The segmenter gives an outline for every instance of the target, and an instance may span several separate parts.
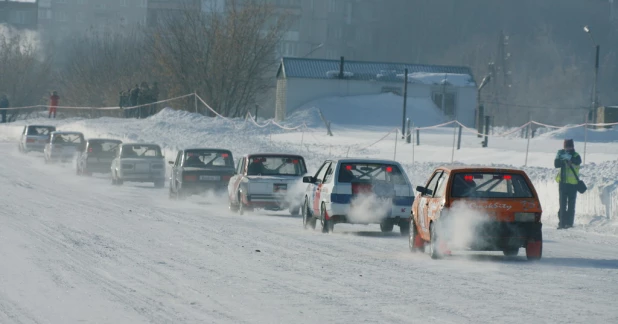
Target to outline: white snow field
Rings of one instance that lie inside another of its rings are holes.
[[[382,234],[377,226],[336,225],[332,235],[302,229],[302,218],[276,212],[256,212],[242,217],[227,210],[227,197],[202,196],[182,201],[169,201],[166,189],[156,189],[150,184],[126,184],[121,187],[112,186],[107,176],[77,177],[71,164],[45,165],[41,153],[18,154],[16,141],[24,121],[0,127],[0,323],[418,323],[618,323],[615,297],[618,293],[618,230],[617,215],[618,143],[607,134],[606,140],[587,144],[586,166],[581,171],[591,190],[579,196],[575,229],[556,231],[557,193],[552,165],[555,152],[563,144],[559,134],[548,133],[531,140],[527,169],[540,193],[544,210],[544,255],[542,261],[530,263],[524,257],[504,258],[501,253],[476,253],[455,251],[453,256],[436,262],[426,255],[409,253],[407,239],[396,233]],[[176,148],[195,146],[229,147],[238,159],[244,153],[259,151],[279,151],[304,154],[312,173],[324,158],[348,155],[393,158],[395,146],[394,132],[374,146],[392,127],[333,126],[334,137],[326,136],[324,129],[315,126],[288,131],[271,124],[261,128],[249,122],[207,118],[184,112],[166,110],[146,120],[104,118],[93,120],[30,120],[26,123],[52,123],[64,130],[83,131],[87,137],[108,137],[131,141],[155,142],[162,145],[169,160]],[[422,130],[420,147],[398,141],[396,157],[405,167],[415,186],[423,182],[434,166],[452,161],[453,128]],[[517,137],[490,138],[489,148],[481,148],[477,136],[468,134],[462,140],[462,150],[455,150],[454,161],[461,163],[523,166],[527,141]],[[305,117],[290,120],[291,126],[312,113],[305,110]],[[582,143],[576,142],[576,148],[582,153]]]

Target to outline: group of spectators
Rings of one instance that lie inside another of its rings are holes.
[[[156,102],[158,101],[159,89],[157,82],[153,83],[152,87],[149,86],[147,82],[143,82],[138,86],[137,84],[133,87],[125,91],[120,91],[119,106],[124,112],[124,118],[145,118],[154,115],[157,111]]]

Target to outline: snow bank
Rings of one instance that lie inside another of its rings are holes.
[[[334,124],[343,125],[360,125],[401,127],[403,97],[390,93],[385,94],[338,97],[331,97],[317,100],[304,105],[290,115],[288,119],[297,122],[306,118],[306,122],[310,127],[321,126],[322,122],[319,117],[318,110],[321,110],[327,120]],[[423,127],[435,125],[444,122],[444,117],[432,101],[428,98],[422,98],[408,97],[407,104],[406,116],[411,119],[415,126]]]
[[[545,132],[538,137],[543,138],[556,139],[560,140],[567,139],[572,139],[576,142],[582,142],[586,141],[590,143],[607,143],[618,142],[618,127],[607,129],[590,129],[586,130],[582,125],[582,127],[563,129],[558,129],[553,131]]]

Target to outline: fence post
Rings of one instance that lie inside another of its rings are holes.
[[[416,138],[417,146],[421,145],[420,144],[420,130],[418,127],[416,130]]]
[[[588,117],[587,113],[585,117],[584,132],[584,148],[582,165],[585,165],[586,157],[587,146],[588,124]]]
[[[527,127],[524,129],[526,129],[527,141],[526,153],[525,158],[525,162],[524,166],[527,166],[528,157],[529,153],[529,149],[531,137],[530,131],[531,129],[531,124],[532,124],[529,120]]]
[[[458,138],[457,146],[457,150],[460,150],[461,145],[461,141],[462,135],[463,126],[460,125],[459,127]]]
[[[415,145],[412,145],[412,165],[414,165],[415,161]],[[414,132],[412,132],[412,137],[414,137]],[[413,123],[412,126],[413,127],[414,127]]]
[[[303,145],[304,139],[304,134],[305,130],[303,126],[301,136],[301,141],[300,146],[301,144],[301,150]]]
[[[395,141],[394,156],[393,160],[396,160],[397,146],[398,129],[395,129]]]
[[[403,104],[403,108],[402,129],[402,139],[404,135],[405,137],[406,131],[406,118],[407,100],[407,96],[408,76],[408,70],[409,69],[405,68],[404,73],[405,73],[404,78],[404,83]]]
[[[411,122],[409,118],[407,120],[407,124],[406,141],[407,143],[411,143],[411,135],[412,131],[410,127]]]
[[[479,105],[477,120],[478,126],[477,128],[478,138],[482,138],[483,129],[484,129],[483,125],[484,115],[484,105],[482,104]]]
[[[451,164],[453,164],[454,160],[455,147],[456,141],[457,128],[455,127],[453,127],[453,138],[452,151]]]
[[[198,100],[196,91],[194,91],[194,101],[195,109],[195,113],[198,113]]]
[[[487,147],[488,145],[488,137],[490,125],[490,116],[484,116],[485,118],[485,125],[484,139],[482,147]]]

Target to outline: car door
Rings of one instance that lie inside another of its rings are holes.
[[[436,170],[427,183],[425,187],[428,191],[421,194],[420,199],[417,210],[417,214],[416,216],[419,222],[420,231],[429,234],[429,221],[428,216],[429,204],[437,186],[438,181],[443,172],[442,170]]]
[[[176,158],[173,165],[172,164],[172,169],[170,175],[170,186],[175,193],[178,189],[178,184],[182,179],[182,170],[181,165],[183,153],[183,151],[178,151]]]
[[[449,174],[448,172],[444,171],[440,176],[437,182],[436,187],[432,196],[429,199],[428,197],[429,203],[427,210],[427,216],[428,220],[437,220],[440,216],[442,210],[445,204],[446,185],[447,185]]]
[[[314,177],[313,189],[313,193],[308,196],[312,198],[311,199],[312,210],[314,214],[320,214],[320,208],[321,192],[323,188],[323,182],[327,173],[328,169],[332,163],[331,161],[327,161],[319,168]]]
[[[239,161],[237,166],[235,175],[231,178],[228,185],[228,189],[230,200],[238,202],[238,198],[237,194],[239,191],[242,180],[245,174],[247,156],[243,156]]]

